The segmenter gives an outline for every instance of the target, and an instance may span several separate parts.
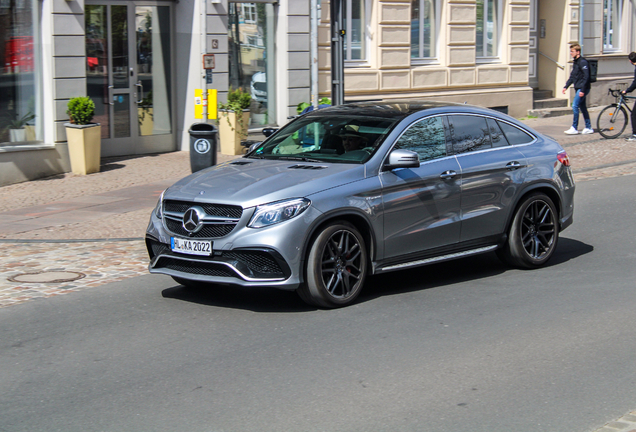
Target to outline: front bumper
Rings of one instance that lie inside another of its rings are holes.
[[[320,213],[315,208],[311,207],[296,218],[260,229],[248,228],[247,225],[253,213],[253,209],[245,210],[232,230],[221,237],[196,237],[200,240],[213,240],[213,253],[209,256],[190,255],[171,251],[170,237],[188,237],[168,230],[161,219],[153,212],[146,233],[146,245],[150,260],[148,272],[163,274],[194,281],[245,286],[266,286],[289,290],[295,290],[303,282],[304,246],[307,241],[308,228]]]

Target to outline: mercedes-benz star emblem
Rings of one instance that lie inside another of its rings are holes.
[[[183,217],[183,226],[185,230],[192,234],[198,231],[202,227],[201,221],[205,214],[201,208],[197,207],[192,207],[186,211]]]

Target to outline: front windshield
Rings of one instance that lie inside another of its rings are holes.
[[[360,164],[366,162],[381,144],[395,122],[396,118],[383,118],[366,116],[340,115],[325,115],[317,113],[313,115],[306,115],[290,123],[248,155],[249,158],[259,158],[344,163],[356,163]]]

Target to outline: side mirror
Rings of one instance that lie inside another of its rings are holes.
[[[250,145],[248,149],[248,153],[250,153],[252,152],[262,144],[262,142],[254,142],[254,143]]]
[[[401,168],[416,168],[420,167],[419,155],[415,152],[401,149],[397,149],[392,151],[389,155],[387,162],[384,167],[390,170]]]
[[[262,134],[266,137],[268,137],[275,133],[278,129],[276,128],[266,128],[262,129]]]

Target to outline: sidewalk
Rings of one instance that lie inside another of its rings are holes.
[[[0,188],[0,264],[0,308],[20,303],[39,297],[47,297],[84,289],[135,276],[147,274],[147,257],[143,239],[150,214],[162,190],[190,173],[189,152],[174,152],[164,154],[103,159],[100,172],[86,176],[65,175],[7,186]],[[523,121],[538,131],[557,139],[568,152],[577,182],[619,175],[636,175],[636,144],[621,139],[604,140],[598,134],[569,136],[562,134],[570,125],[570,116],[542,119],[528,119]],[[218,163],[239,157],[218,155]]]

